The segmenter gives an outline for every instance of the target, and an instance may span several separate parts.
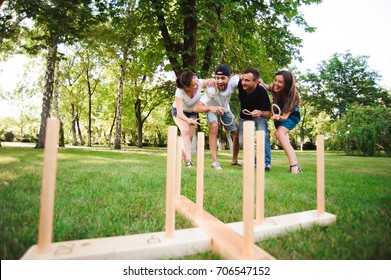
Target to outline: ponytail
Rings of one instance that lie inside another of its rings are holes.
[[[193,79],[196,75],[196,74],[191,71],[185,71],[176,79],[176,83],[177,87],[182,89],[185,86],[190,86],[191,83]]]

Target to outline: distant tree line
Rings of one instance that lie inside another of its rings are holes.
[[[174,124],[170,116],[170,109],[175,89],[175,77],[185,70],[192,70],[202,78],[210,77],[215,66],[222,63],[229,64],[235,73],[240,73],[249,66],[259,68],[262,79],[270,83],[276,71],[288,67],[296,59],[300,59],[300,45],[302,40],[290,32],[289,25],[296,24],[311,33],[315,28],[308,25],[299,10],[299,6],[322,2],[318,0],[312,0],[289,2],[273,1],[223,0],[219,1],[193,0],[170,1],[156,0],[122,1],[86,0],[64,1],[59,0],[43,1],[16,0],[0,2],[0,51],[2,61],[16,54],[21,53],[32,58],[33,64],[26,71],[26,76],[40,64],[40,78],[31,84],[20,82],[14,92],[7,92],[0,87],[0,99],[18,101],[19,117],[0,120],[0,130],[4,133],[12,132],[18,140],[36,141],[36,148],[44,148],[47,117],[56,117],[62,121],[60,145],[111,145],[118,150],[123,145],[135,145],[139,147],[146,145],[164,146],[166,142],[166,126]],[[379,86],[379,75],[368,68],[366,56],[353,56],[348,52],[344,54],[336,54],[328,60],[322,61],[317,72],[295,73],[303,101],[302,107],[303,117],[293,136],[297,148],[313,148],[316,134],[322,133],[329,137],[330,148],[344,150],[350,154],[377,155],[384,151],[388,156],[390,149],[390,128],[387,120],[390,110],[390,91]],[[377,117],[378,123],[384,124],[382,129],[377,123],[370,129],[351,129],[365,123],[356,121],[368,113]],[[42,95],[42,107],[37,109],[30,99],[38,94]],[[364,144],[373,146],[372,150],[359,144],[360,137],[373,137]],[[232,100],[232,111],[237,114],[239,100],[234,96]],[[383,111],[383,115],[377,114],[377,110]]]

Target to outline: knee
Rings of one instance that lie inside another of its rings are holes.
[[[186,126],[182,127],[181,131],[182,137],[189,137],[191,133],[191,131],[190,126]]]
[[[281,131],[280,131],[277,129],[274,134],[278,141],[279,139],[280,141],[282,134],[281,136]]]
[[[218,129],[218,125],[217,121],[213,121],[210,125],[210,134],[215,135],[217,135]]]
[[[276,138],[280,141],[288,135],[287,132],[283,131],[284,130],[277,129],[275,132],[275,134]]]

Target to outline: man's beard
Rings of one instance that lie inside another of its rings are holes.
[[[219,91],[225,91],[227,89],[228,85],[229,84],[225,84],[222,90],[218,84],[218,87]]]

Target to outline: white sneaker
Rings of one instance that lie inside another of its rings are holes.
[[[212,162],[212,167],[217,170],[222,170],[222,168],[218,162],[214,162],[213,164]]]

